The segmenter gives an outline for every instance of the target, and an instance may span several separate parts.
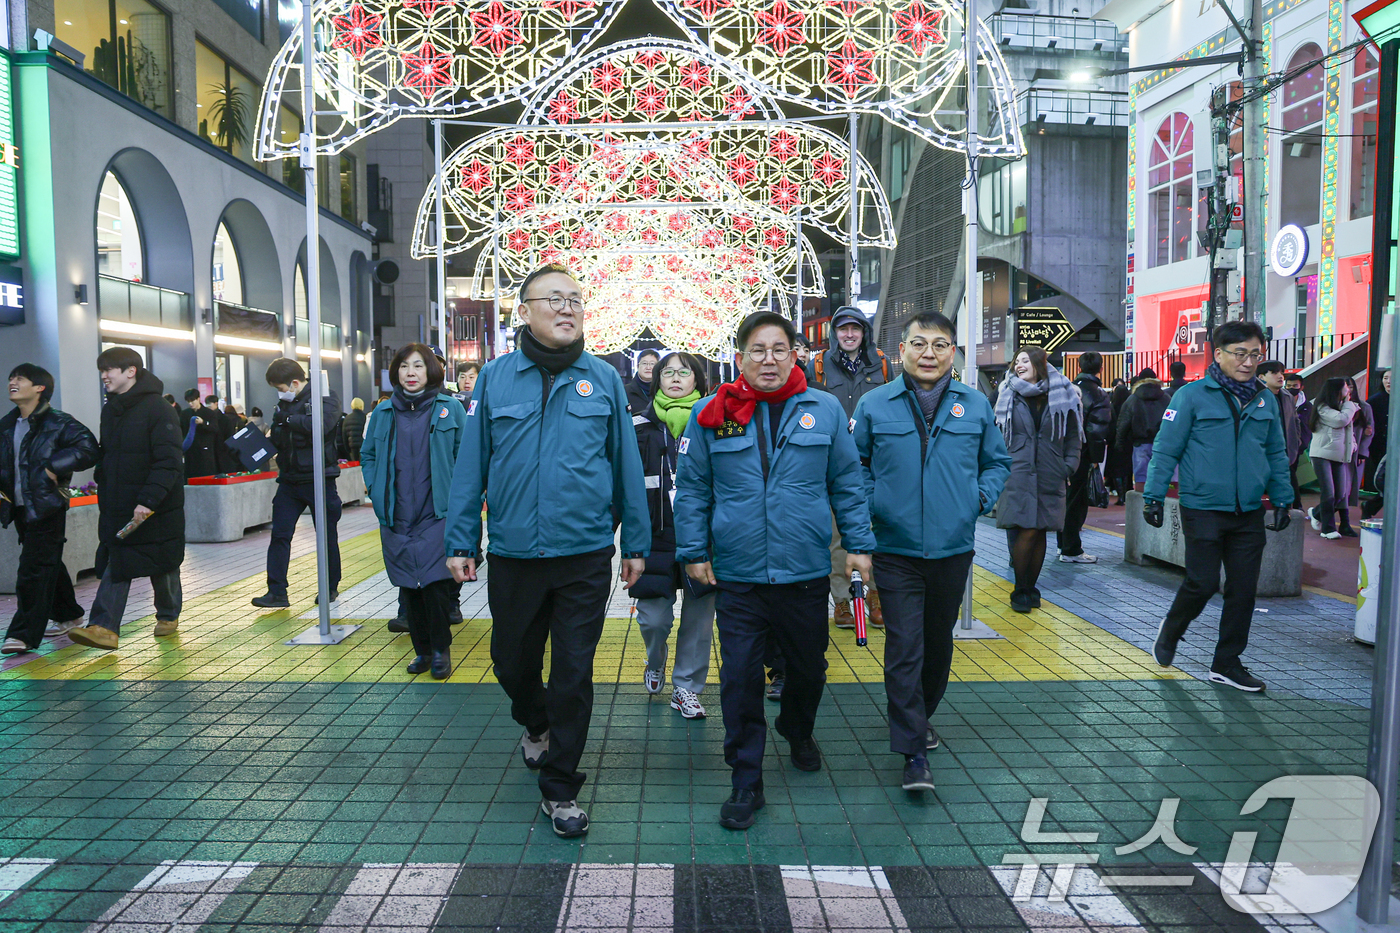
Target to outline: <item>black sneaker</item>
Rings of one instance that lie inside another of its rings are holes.
[[[288,608],[290,604],[288,597],[284,594],[279,596],[270,592],[262,596],[253,598],[250,603],[257,608]]]
[[[405,619],[401,618],[396,618],[391,620],[387,624],[387,630],[392,633],[400,634],[409,632],[409,627]]]
[[[1344,525],[1338,528],[1339,534],[1343,537],[1348,537],[1355,538],[1359,537],[1359,533],[1351,525]]]
[[[1030,613],[1035,607],[1034,598],[1028,594],[1015,591],[1011,594],[1010,601],[1010,605],[1013,610],[1020,613]]]
[[[762,791],[736,789],[721,807],[719,821],[722,826],[731,829],[746,829],[753,825],[757,811],[763,809],[765,801]]]
[[[767,700],[776,702],[781,700],[782,695],[785,684],[785,677],[781,675],[777,675],[768,685],[765,694]]]
[[[330,596],[330,602],[333,603],[337,601],[339,597],[338,589],[332,589]],[[319,592],[317,597],[314,604],[319,606]]]
[[[1167,620],[1164,618],[1160,623],[1152,651],[1154,658],[1159,665],[1165,668],[1170,668],[1173,664],[1179,638],[1173,638],[1167,635],[1165,629]]]
[[[926,734],[926,749],[930,750],[938,748],[940,744],[940,738],[933,727],[929,724]]]
[[[922,755],[907,756],[903,775],[902,788],[906,791],[933,791],[935,787],[926,757]]]
[[[1224,671],[1211,670],[1208,678],[1212,682],[1227,685],[1246,692],[1263,692],[1266,688],[1265,683],[1252,675],[1242,664],[1237,663]]]
[[[814,739],[810,737],[790,743],[790,758],[794,767],[802,771],[813,772],[820,770],[822,765],[822,755],[820,749]]]

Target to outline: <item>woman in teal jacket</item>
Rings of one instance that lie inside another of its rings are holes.
[[[390,581],[399,588],[416,657],[406,668],[411,675],[430,670],[434,679],[445,679],[450,673],[450,614],[458,592],[446,565],[445,529],[452,475],[467,416],[460,402],[443,391],[444,369],[428,347],[415,343],[401,347],[388,368],[395,393],[375,407],[379,417],[371,418],[360,452],[362,474],[380,523],[383,558]]]

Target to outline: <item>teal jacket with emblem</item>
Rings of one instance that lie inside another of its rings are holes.
[[[381,525],[392,528],[395,524],[394,507],[395,488],[396,422],[392,397],[379,403],[370,413],[380,413],[382,418],[369,420],[370,430],[363,435],[360,450],[360,463],[363,481]],[[449,514],[451,481],[466,418],[462,403],[444,392],[438,394],[431,403],[429,444],[432,493],[435,518],[444,518]]]
[[[847,552],[870,553],[875,546],[856,452],[843,408],[833,395],[811,387],[786,401],[776,439],[768,436],[771,420],[767,403],[760,402],[742,433],[700,427],[698,418],[712,396],[695,404],[681,444],[674,504],[678,559],[683,563],[712,562],[715,578],[725,582],[781,584],[813,580],[831,574],[830,542],[833,511]]]
[[[931,427],[926,424],[913,391],[902,376],[893,382],[870,391],[857,405],[854,418],[854,439],[862,467],[866,495],[870,505],[877,552],[936,560],[973,550],[976,518],[994,508],[1007,481],[1012,461],[988,400],[980,392],[950,380]]]
[[[448,556],[480,557],[482,501],[488,501],[489,552],[513,558],[545,558],[589,553],[611,547],[619,522],[623,556],[644,557],[650,549],[651,533],[643,471],[622,381],[615,368],[587,353],[552,380],[522,352],[517,350],[487,363],[480,374],[467,409],[466,425],[452,485],[446,542]]]
[[[1259,509],[1266,490],[1274,507],[1288,507],[1293,501],[1285,439],[1274,395],[1260,384],[1258,393],[1242,408],[1216,380],[1208,375],[1175,391],[1154,441],[1144,494],[1146,499],[1160,501],[1165,497],[1173,471],[1179,468],[1178,495],[1182,505],[1193,509],[1234,512]]]

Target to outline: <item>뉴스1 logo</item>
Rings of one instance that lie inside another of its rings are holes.
[[[579,396],[584,397],[588,397],[593,394],[594,388],[591,382],[587,380],[580,380],[576,385],[576,390]]]
[[[799,423],[802,428],[810,430],[815,426],[816,420],[814,416],[810,413],[804,413],[799,420]]]

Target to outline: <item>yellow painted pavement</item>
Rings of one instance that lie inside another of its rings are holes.
[[[388,633],[384,620],[352,620],[364,626],[338,646],[288,646],[283,643],[312,624],[301,616],[312,607],[315,593],[314,554],[291,563],[291,608],[269,613],[253,608],[248,601],[265,590],[261,573],[186,602],[178,636],[153,638],[154,616],[124,624],[119,649],[106,652],[74,645],[62,648],[0,673],[0,679],[96,679],[261,682],[432,682],[425,674],[415,679],[403,670],[413,653],[407,636]],[[959,641],[952,672],[953,681],[1104,680],[1184,679],[1190,675],[1158,667],[1146,653],[1054,604],[1025,615],[1012,612],[1007,604],[1011,583],[981,568],[974,569],[975,615],[1005,638],[997,640]],[[609,618],[595,659],[596,682],[640,683],[645,656],[638,629],[630,619]],[[833,629],[828,655],[830,683],[883,682],[883,632],[871,627],[868,647],[856,647],[853,632]],[[489,654],[490,619],[474,618],[454,627],[453,672],[447,683],[493,683]],[[343,592],[383,569],[377,531],[342,541]],[[719,669],[717,637],[711,671]]]

